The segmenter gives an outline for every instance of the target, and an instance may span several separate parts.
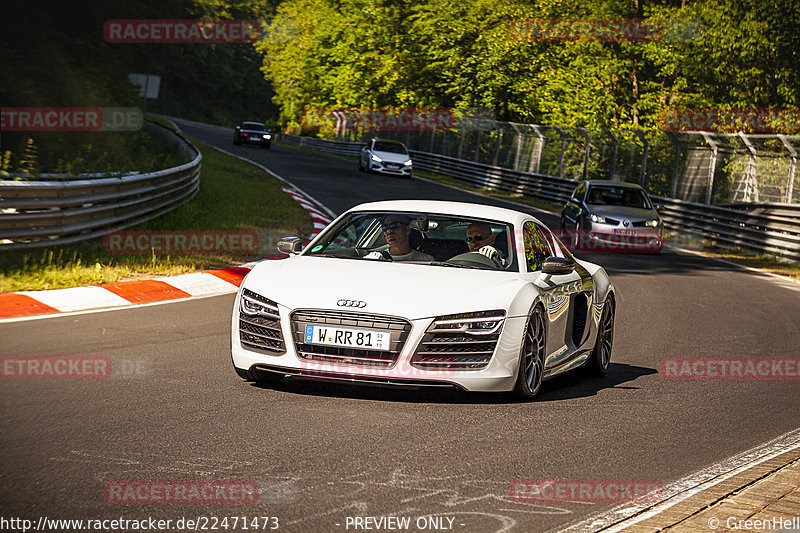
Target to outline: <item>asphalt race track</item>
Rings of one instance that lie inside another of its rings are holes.
[[[777,279],[703,258],[667,250],[659,255],[593,255],[585,257],[606,267],[618,290],[615,344],[609,373],[603,380],[572,375],[545,383],[538,402],[515,403],[502,396],[445,391],[404,391],[286,380],[272,389],[242,382],[231,368],[229,346],[232,295],[99,313],[0,323],[0,355],[91,355],[139,361],[144,365],[131,375],[97,380],[0,380],[2,462],[0,492],[4,516],[67,518],[177,518],[202,516],[279,517],[279,531],[346,531],[346,517],[390,515],[451,517],[454,531],[539,531],[557,529],[609,508],[612,504],[558,503],[535,504],[509,501],[509,484],[516,479],[644,479],[669,483],[800,427],[800,387],[797,381],[667,381],[658,375],[660,359],[673,356],[797,356],[800,344],[800,293]],[[337,213],[364,201],[410,198],[497,202],[418,179],[407,180],[358,173],[355,162],[276,145],[271,150],[233,145],[228,134],[185,126],[186,134],[260,163],[306,191]],[[104,483],[117,480],[195,480],[256,480],[265,493],[258,503],[246,505],[111,505],[104,500]],[[543,215],[542,220],[552,227],[556,217]]]

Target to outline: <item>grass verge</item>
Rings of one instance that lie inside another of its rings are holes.
[[[254,255],[177,255],[143,254],[114,254],[106,251],[100,239],[68,247],[4,253],[0,259],[0,292],[6,292],[73,287],[158,276],[166,276],[234,265],[277,254],[274,245],[278,238],[287,235],[307,236],[312,228],[310,216],[299,204],[281,190],[280,182],[255,166],[222,153],[193,139],[203,156],[200,190],[191,201],[160,217],[129,229],[134,230],[183,231],[188,230],[239,231],[246,230],[255,231],[258,236],[259,252]]]

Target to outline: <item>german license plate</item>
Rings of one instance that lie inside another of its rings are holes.
[[[365,330],[359,329],[333,327],[317,325],[307,325],[305,331],[305,343],[334,346],[367,349],[385,351],[390,351],[391,333],[384,331]]]
[[[614,229],[614,235],[625,236],[636,236],[637,234],[636,230],[635,230]]]

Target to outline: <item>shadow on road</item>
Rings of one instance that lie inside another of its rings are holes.
[[[298,395],[394,402],[445,404],[515,404],[520,402],[509,393],[482,393],[468,392],[457,389],[410,389],[398,387],[379,387],[353,383],[339,383],[292,377],[270,385],[252,383],[253,388],[264,388]],[[590,377],[580,370],[568,373],[543,383],[537,402],[548,402],[595,396],[600,390],[614,388],[639,389],[639,387],[621,385],[633,382],[641,376],[657,373],[657,369],[612,362],[605,377],[601,378]]]

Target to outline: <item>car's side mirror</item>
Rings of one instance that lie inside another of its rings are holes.
[[[302,240],[298,237],[283,237],[277,244],[277,248],[279,252],[292,255],[298,254],[302,251],[303,247]]]
[[[574,271],[575,264],[571,259],[559,257],[551,256],[545,259],[542,265],[542,273],[544,274],[559,275],[568,274]]]
[[[653,206],[656,211],[661,211],[663,207],[663,206],[664,205],[660,204],[653,203]]]

